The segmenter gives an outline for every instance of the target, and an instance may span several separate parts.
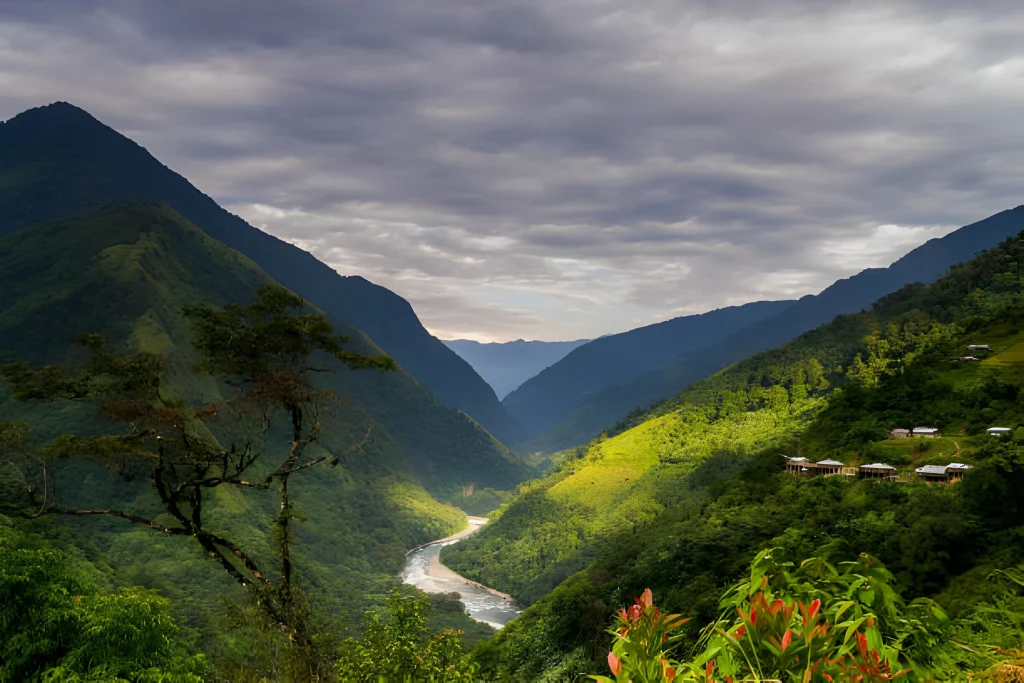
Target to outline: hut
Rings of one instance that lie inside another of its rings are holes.
[[[971,466],[963,463],[951,463],[946,467],[947,480],[951,483],[960,480],[965,475],[966,470],[971,469]]]
[[[967,347],[969,351],[991,351],[992,349],[990,345],[984,344],[977,344],[973,345],[970,345]]]
[[[816,470],[816,474],[826,476],[830,476],[840,474],[843,467],[843,463],[835,460],[824,460],[815,463]]]
[[[808,465],[813,465],[806,457],[793,457],[791,458],[787,457],[786,470],[788,472],[796,474],[809,474]]]
[[[1012,432],[1012,428],[1002,427],[991,427],[986,430],[987,434],[991,436],[1003,436],[1008,435]]]
[[[933,438],[937,438],[941,436],[938,428],[930,427],[916,427],[912,429],[914,437]]]
[[[951,358],[955,362],[961,362],[980,361],[980,359],[974,356],[959,356]]]
[[[937,465],[928,465],[920,467],[915,470],[916,474],[926,481],[933,483],[951,483],[960,480],[971,466],[961,463],[951,463],[945,466]]]
[[[903,428],[896,428],[891,431],[890,436],[891,439],[898,439],[909,438],[910,434],[910,430]]]
[[[930,482],[943,483],[947,483],[947,467],[938,465],[927,465],[915,469],[916,474],[926,481]]]
[[[895,480],[897,476],[897,472],[896,468],[890,465],[879,463],[871,463],[873,464],[863,465],[859,468],[859,474],[860,478],[871,479],[888,479]]]

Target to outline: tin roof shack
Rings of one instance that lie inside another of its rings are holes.
[[[815,465],[804,457],[787,457],[786,467],[786,471],[795,474],[810,474],[809,466],[813,467]]]
[[[974,345],[970,345],[967,347],[969,351],[991,351],[992,349],[990,345],[984,344],[978,344]]]
[[[962,463],[951,463],[946,467],[947,478],[950,483],[962,479],[966,471],[972,467],[972,466]]]
[[[916,427],[912,429],[914,437],[931,438],[937,438],[942,436],[938,428],[930,427]]]
[[[915,470],[916,474],[926,481],[932,483],[939,483],[946,484],[955,482],[960,480],[971,466],[961,463],[951,463],[945,466],[935,465],[928,465],[920,467]]]
[[[987,434],[991,436],[1007,436],[1012,433],[1012,429],[1005,427],[991,427],[986,430]]]
[[[843,467],[843,463],[835,460],[825,460],[814,463],[818,474],[824,476],[832,476],[840,474]]]
[[[890,439],[898,439],[909,438],[911,433],[909,429],[900,428],[896,428],[891,431],[890,435]]]
[[[915,469],[916,474],[926,481],[934,483],[947,483],[947,467],[938,465],[926,465]]]
[[[897,477],[897,469],[893,466],[881,463],[871,463],[873,464],[863,465],[859,469],[859,474],[860,478],[869,479],[886,479],[895,480]]]
[[[980,359],[974,356],[958,356],[951,359],[955,362],[963,362],[976,361],[980,361]]]

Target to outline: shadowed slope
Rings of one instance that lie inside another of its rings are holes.
[[[261,231],[226,210],[161,163],[140,146],[71,104],[58,103],[24,112],[0,126],[0,234],[43,221],[88,211],[115,200],[136,197],[163,201],[218,240],[249,257],[276,280],[322,308],[326,312],[362,330],[445,403],[469,413],[502,440],[514,439],[516,430],[491,389],[465,362],[424,329],[408,302],[392,292],[360,277],[344,277],[306,252]]]

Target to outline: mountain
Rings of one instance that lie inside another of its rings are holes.
[[[585,339],[573,341],[559,342],[531,341],[518,340],[500,343],[482,343],[471,340],[445,340],[443,343],[458,354],[471,365],[484,380],[488,382],[495,391],[499,398],[503,398],[526,381],[561,359],[572,350],[590,341]]]
[[[189,385],[191,372],[186,328],[178,312],[182,305],[199,302],[219,305],[250,300],[259,284],[274,281],[250,259],[216,241],[169,206],[149,200],[123,200],[85,217],[48,222],[0,237],[0,357],[0,362],[15,360],[44,363],[64,360],[73,348],[76,336],[85,331],[97,331],[114,340],[170,356],[172,377],[180,378],[179,387],[190,398],[196,399],[211,387]],[[469,484],[504,487],[515,483],[525,474],[508,450],[472,420],[442,403],[404,371],[387,374],[351,373],[329,376],[330,388],[348,401],[347,411],[375,424],[376,443],[389,442],[394,463],[412,471],[434,492]],[[336,330],[350,336],[352,350],[364,353],[381,353],[371,339],[344,322],[333,319]]]
[[[274,281],[249,258],[216,241],[168,205],[147,200],[123,200],[86,216],[33,225],[0,238],[0,364],[17,360],[38,364],[73,362],[80,356],[74,339],[83,332],[99,332],[119,348],[158,352],[167,362],[166,390],[194,405],[202,405],[232,390],[194,371],[196,359],[180,309],[187,303],[248,303],[260,285]],[[512,488],[527,472],[509,451],[470,417],[442,403],[402,369],[387,374],[347,371],[317,375],[319,385],[334,392],[343,403],[328,415],[318,447],[337,454],[371,430],[365,446],[336,466],[296,480],[298,553],[304,585],[321,605],[354,621],[394,584],[406,549],[464,528],[465,513],[436,499],[457,495],[464,486]],[[223,614],[220,596],[239,597],[236,584],[193,545],[120,520],[63,518],[41,528],[114,568],[110,577],[122,584],[155,587],[174,600],[182,620],[217,639],[212,620]],[[67,507],[120,508],[155,516],[160,511],[148,482],[121,478],[117,473],[84,460],[56,462],[57,494]],[[238,495],[220,488],[209,504],[218,526],[242,541],[265,565],[273,555],[274,496]],[[44,440],[59,433],[96,434],[110,428],[90,406],[74,403],[37,404],[12,401],[5,383],[0,381],[0,413],[5,421],[24,421]],[[336,319],[335,331],[349,335],[348,350],[375,355],[382,352],[366,335]],[[477,628],[466,618],[461,627]]]
[[[818,294],[806,296],[774,316],[757,321],[738,330],[726,338],[688,350],[667,364],[608,387],[588,398],[543,434],[523,445],[522,450],[552,452],[588,441],[625,417],[625,425],[635,424],[645,414],[642,409],[666,397],[746,356],[783,343],[840,315],[866,309],[879,298],[912,282],[931,283],[955,265],[969,260],[983,250],[992,248],[1024,227],[1024,207],[1018,207],[961,228],[941,238],[934,239],[915,249],[886,268],[867,269],[849,278],[839,280]]]
[[[983,639],[1002,640],[1001,626],[980,624],[977,617],[994,602],[1019,613],[1022,590],[1016,585],[1005,595],[998,579],[1004,570],[1018,578],[1024,551],[1024,509],[1018,492],[1024,481],[1024,285],[1024,231],[928,285],[910,284],[880,299],[869,310],[840,316],[773,349],[757,353],[695,383],[618,434],[561,454],[551,474],[524,487],[478,535],[441,551],[442,562],[463,575],[510,594],[530,607],[478,652],[486,674],[497,680],[570,680],[579,672],[600,672],[615,611],[649,587],[664,611],[694,618],[683,634],[685,649],[697,643],[703,626],[721,618],[719,596],[747,575],[750,560],[767,548],[776,562],[799,564],[814,555],[839,564],[867,552],[891,572],[897,590],[908,596],[931,599],[955,621],[946,642],[983,632]],[[966,680],[961,659],[917,661],[913,680]],[[784,456],[834,460],[854,476],[810,476],[788,471]],[[956,486],[933,486],[915,473],[921,467],[945,468],[951,461],[972,466]],[[879,462],[894,467],[895,482],[858,478],[858,466]],[[938,427],[939,438],[889,438],[894,427]],[[973,362],[959,360],[974,343],[992,347]],[[1007,436],[988,436],[990,426],[1009,429]],[[928,675],[928,667],[951,667],[941,675]]]
[[[505,413],[492,389],[473,371],[472,367],[424,329],[409,303],[394,293],[357,276],[342,276],[303,250],[263,232],[224,209],[131,140],[68,103],[57,103],[23,112],[0,126],[0,234],[59,217],[86,213],[115,200],[136,197],[163,201],[211,236],[250,258],[273,278],[335,317],[363,331],[443,402],[467,413],[501,440],[511,440],[517,436],[515,424]]]
[[[725,338],[740,328],[784,311],[792,302],[758,302],[715,310],[704,314],[681,317],[621,333],[604,336],[575,349],[558,362],[544,370],[504,398],[503,404],[523,428],[524,439],[535,437],[554,425],[579,405],[605,388],[622,383],[642,373],[662,367],[686,351],[701,348]]]

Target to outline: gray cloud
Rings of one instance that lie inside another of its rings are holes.
[[[864,267],[883,265],[930,238],[1019,203],[1024,173],[1024,138],[1018,131],[1024,100],[1024,9],[1017,3],[797,1],[533,0],[338,3],[329,1],[140,3],[129,0],[55,0],[46,3],[0,2],[0,117],[59,98],[76,103],[135,139],[229,208],[276,235],[295,241],[344,273],[365,275],[410,299],[427,326],[441,336],[566,339],[594,336],[718,306],[811,293]]]

